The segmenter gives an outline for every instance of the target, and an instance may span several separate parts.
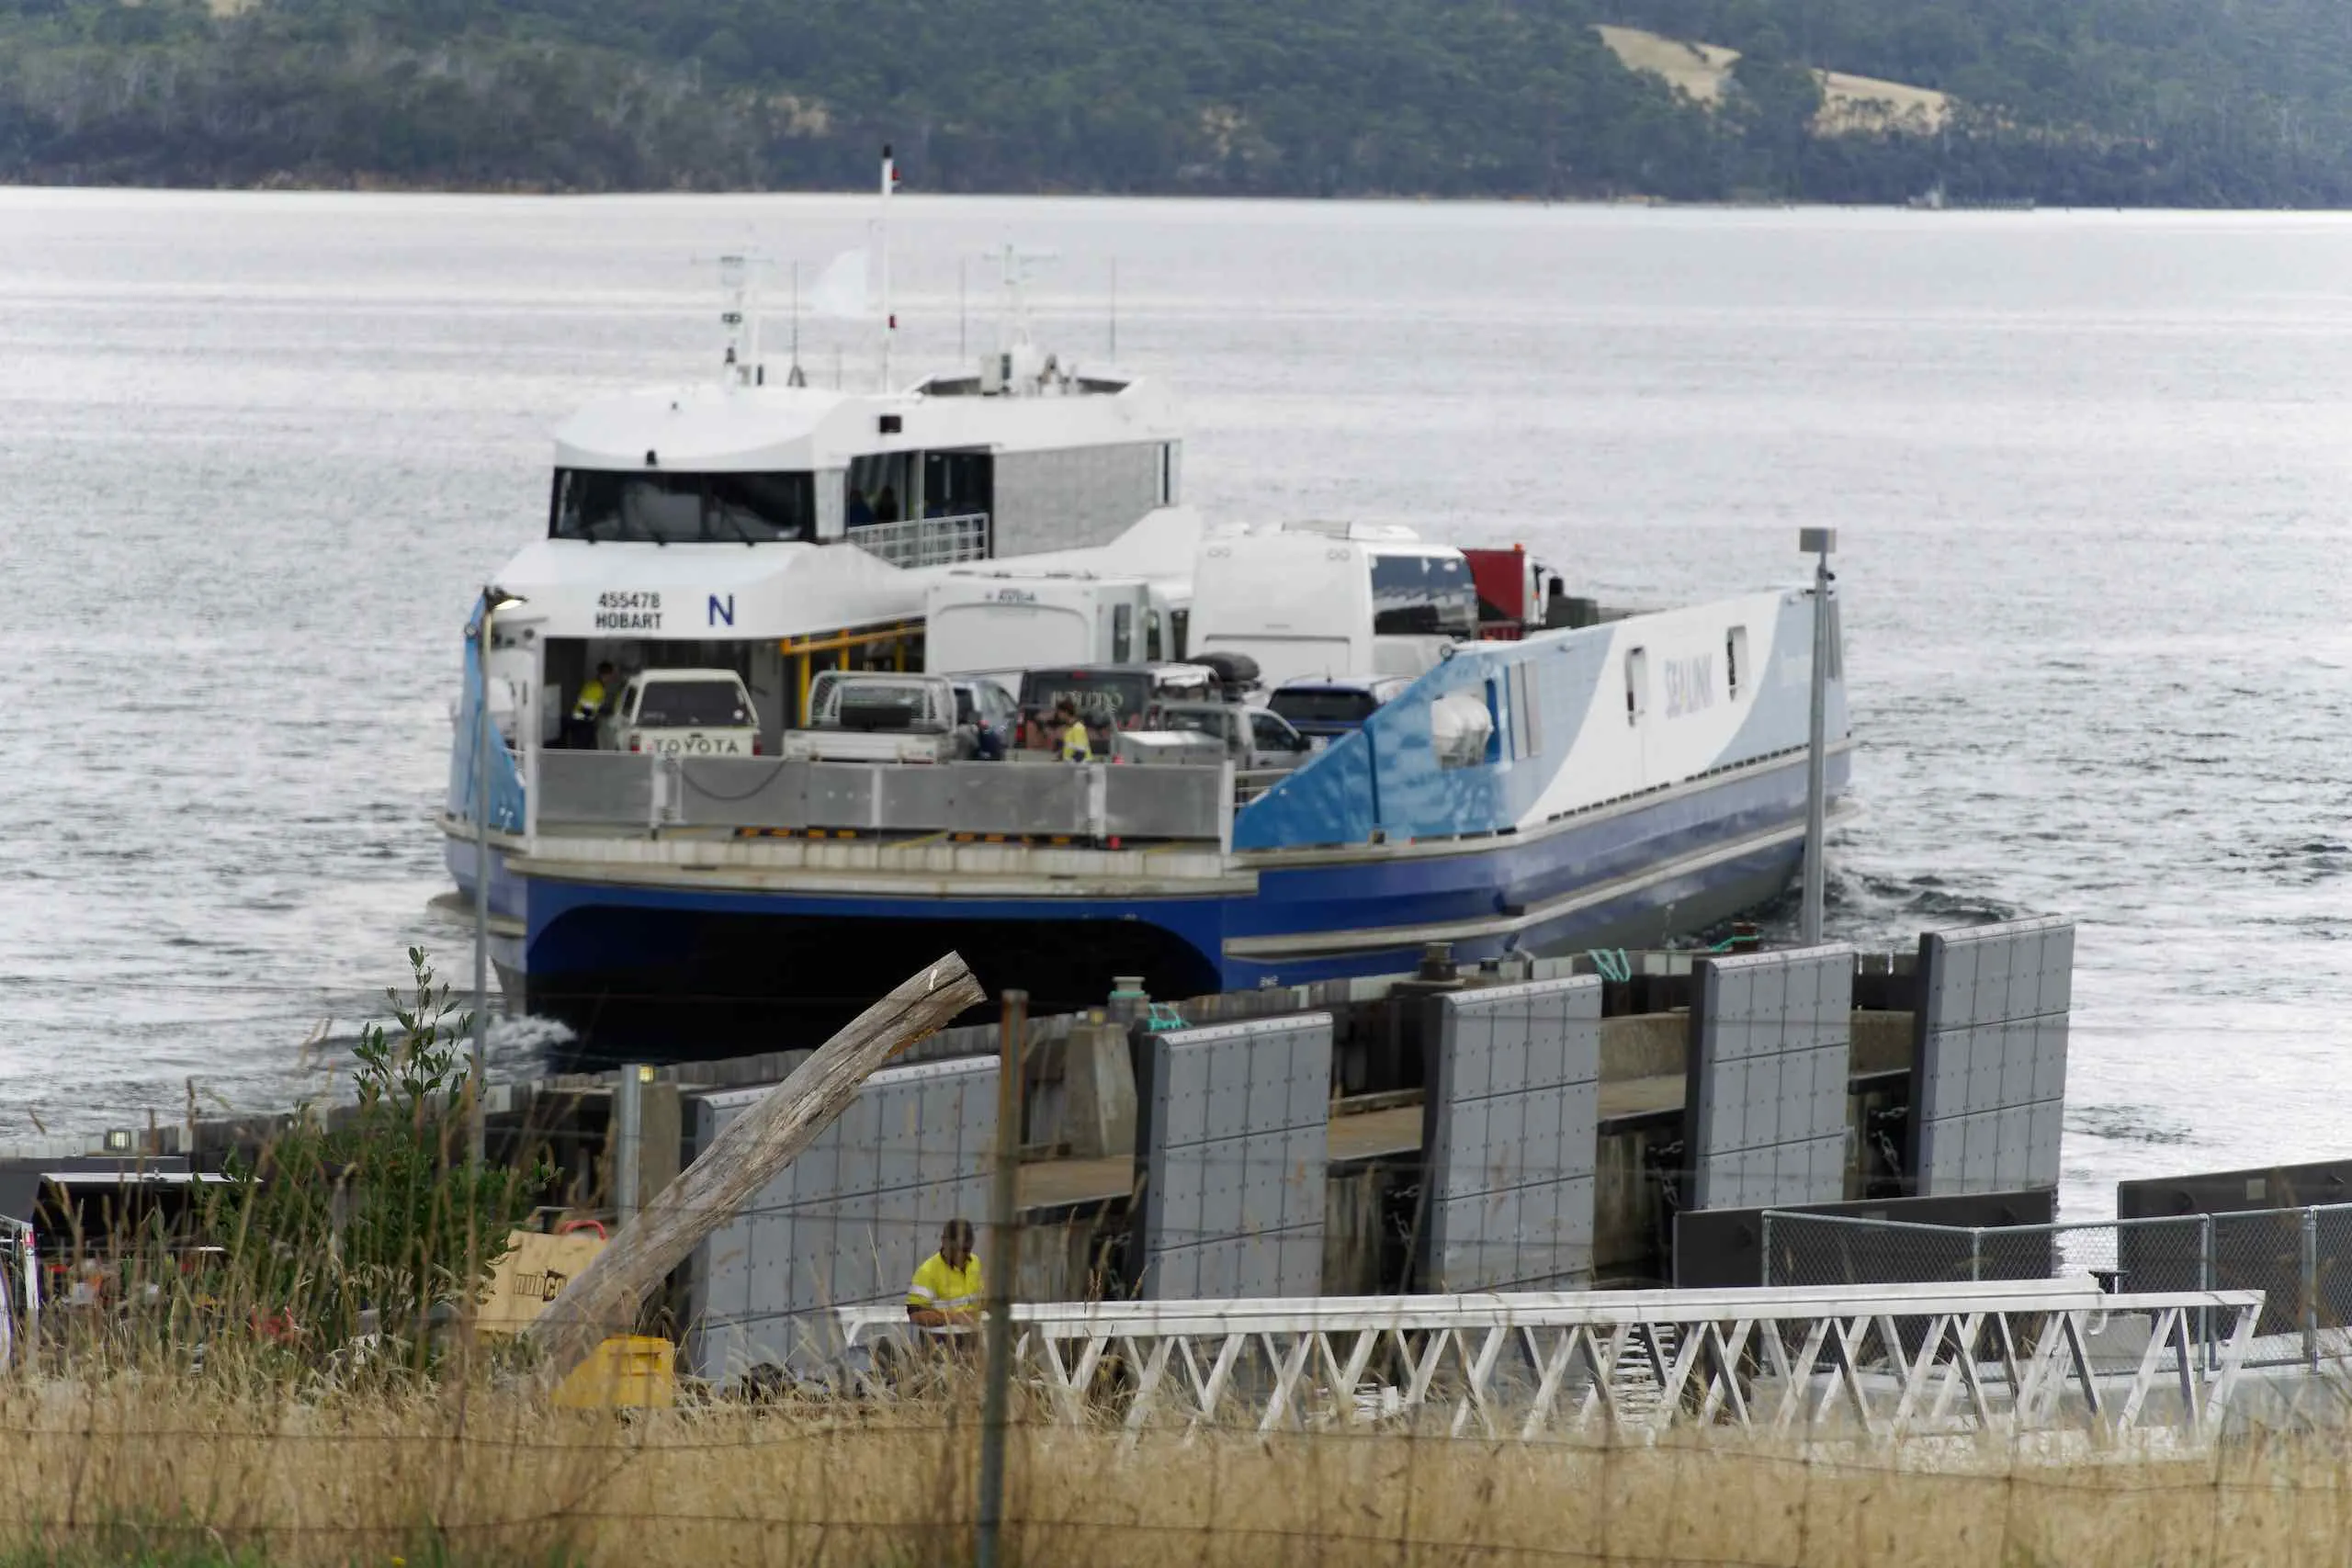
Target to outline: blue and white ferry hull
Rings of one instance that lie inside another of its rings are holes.
[[[921,962],[954,948],[990,987],[1024,986],[1039,1009],[1098,1003],[1114,976],[1138,975],[1161,997],[1398,972],[1441,940],[1462,960],[1659,943],[1756,908],[1787,888],[1800,868],[1804,812],[1813,604],[1802,592],[1764,594],[1510,643],[1468,645],[1368,721],[1231,817],[1228,843],[1115,848],[749,840],[565,846],[501,831],[492,908],[521,922],[503,975],[533,1010],[562,1017],[596,1050],[687,1056],[787,1043],[855,1010]],[[1828,679],[1831,796],[1844,793],[1849,750],[1842,681],[1835,661]],[[452,839],[452,873],[470,884],[473,849]]]

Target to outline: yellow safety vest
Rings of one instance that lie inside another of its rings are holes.
[[[1091,742],[1087,728],[1082,720],[1069,726],[1064,732],[1057,750],[1058,760],[1076,762],[1091,762]]]
[[[605,691],[601,680],[593,677],[582,687],[572,714],[576,719],[586,720],[597,717],[605,701]]]
[[[933,1254],[916,1269],[906,1300],[908,1307],[954,1312],[976,1309],[983,1303],[981,1268],[977,1252],[968,1258],[963,1269],[953,1269],[938,1252]],[[972,1324],[954,1322],[931,1333],[961,1334],[972,1332]]]

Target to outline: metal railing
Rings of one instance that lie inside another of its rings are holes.
[[[907,568],[953,564],[988,559],[990,554],[990,516],[983,513],[848,526],[845,541],[894,566]]]
[[[2109,1292],[2252,1289],[2266,1294],[2252,1365],[2305,1364],[2352,1355],[2352,1204],[2018,1226],[1969,1227],[1768,1210],[1761,1219],[1762,1281],[1766,1286],[2086,1280]]]
[[[1066,1425],[1116,1418],[1130,1431],[1236,1427],[1263,1431],[1373,1424],[1440,1428],[1456,1437],[1531,1441],[1602,1431],[1654,1432],[1679,1427],[1860,1431],[1872,1436],[2166,1427],[2200,1438],[2220,1430],[2262,1303],[2257,1292],[2171,1292],[2114,1295],[2087,1285],[2037,1281],[1926,1286],[1015,1304],[1015,1371]],[[907,1334],[903,1306],[842,1308],[836,1323],[852,1348]],[[2223,1325],[2209,1366],[2194,1325],[2200,1317]]]
[[[0,1371],[6,1371],[13,1363],[15,1340],[20,1328],[28,1344],[38,1340],[40,1301],[39,1266],[33,1229],[28,1223],[10,1218],[0,1218]]]
[[[669,829],[840,829],[883,834],[968,833],[1002,839],[1228,843],[1235,792],[1231,765],[1023,765],[1005,762],[898,763],[815,762],[778,759],[661,758],[629,753],[552,750],[539,760],[537,805],[530,818],[543,832],[571,827],[638,828],[651,835]]]

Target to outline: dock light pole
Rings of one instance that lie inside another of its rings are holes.
[[[475,748],[475,847],[476,851],[474,1003],[469,1099],[469,1163],[478,1169],[486,1160],[486,1053],[489,910],[492,874],[489,844],[490,793],[490,749],[495,732],[490,716],[489,660],[495,646],[493,622],[499,611],[521,605],[526,601],[491,585],[484,588],[474,648],[478,671]]]
[[[1810,718],[1807,782],[1807,807],[1802,897],[1801,943],[1810,947],[1822,942],[1825,904],[1826,694],[1830,646],[1828,596],[1833,577],[1827,562],[1837,542],[1834,528],[1804,528],[1800,535],[1800,549],[1815,557],[1813,640],[1810,678]]]

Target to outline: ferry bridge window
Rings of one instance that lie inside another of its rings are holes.
[[[1465,638],[1476,636],[1478,597],[1467,563],[1460,558],[1414,555],[1374,556],[1370,560],[1376,635],[1434,635]]]
[[[803,541],[815,538],[814,477],[808,473],[688,473],[558,469],[555,479],[550,528],[551,537],[606,542],[725,543]]]
[[[987,514],[991,509],[993,456],[986,453],[947,452],[924,454],[922,461],[922,514],[927,518]]]

